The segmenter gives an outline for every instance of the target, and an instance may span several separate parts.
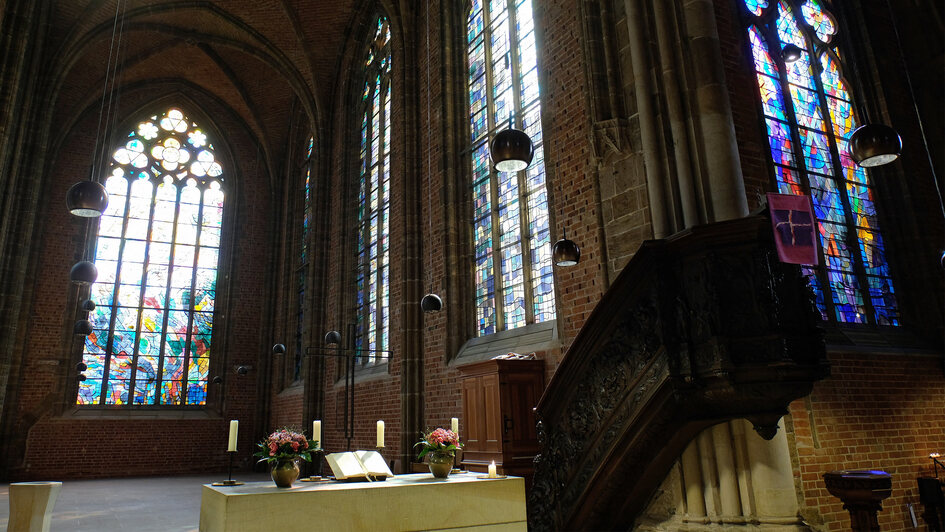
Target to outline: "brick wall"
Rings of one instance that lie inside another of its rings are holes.
[[[75,364],[79,359],[80,343],[73,344],[72,325],[77,316],[73,311],[75,292],[68,280],[69,268],[83,256],[85,222],[66,211],[64,197],[71,184],[86,177],[96,123],[91,113],[78,122],[58,150],[55,164],[47,180],[47,201],[42,204],[38,259],[29,280],[33,295],[24,330],[28,348],[22,359],[21,378],[16,394],[18,409],[11,434],[18,439],[27,434],[22,461],[13,460],[12,479],[97,477],[184,473],[223,468],[229,419],[240,419],[239,464],[247,464],[254,439],[257,373],[239,377],[235,372],[236,365],[249,365],[259,371],[260,322],[266,298],[266,270],[272,250],[263,209],[247,209],[247,198],[265,198],[270,193],[262,170],[257,174],[248,160],[237,158],[234,166],[224,166],[226,185],[231,193],[226,197],[225,210],[238,209],[239,216],[224,219],[224,243],[228,234],[234,236],[228,280],[220,277],[218,288],[229,283],[229,305],[223,305],[219,289],[216,328],[226,328],[226,340],[215,342],[214,347],[226,355],[217,354],[211,372],[224,378],[223,408],[210,408],[198,419],[167,411],[148,417],[87,418],[68,413],[75,400]],[[217,143],[217,156],[223,156],[222,145],[230,145],[238,151],[250,149],[251,139],[232,117],[231,112],[212,101],[203,100],[201,110],[214,118],[216,130],[228,133],[227,143]],[[155,85],[146,90],[124,93],[119,116],[123,116],[168,94],[178,87]],[[209,397],[220,399],[221,385],[209,384]],[[181,99],[177,103],[186,113],[194,104]],[[210,127],[191,114],[206,130]]]
[[[809,397],[793,402],[790,408],[799,468],[794,471],[801,494],[801,512],[807,522],[820,530],[848,530],[850,525],[849,515],[840,501],[827,492],[822,477],[825,472],[846,469],[879,469],[893,476],[892,495],[882,503],[883,511],[878,515],[881,530],[900,530],[913,529],[906,504],[913,504],[917,517],[924,511],[918,500],[916,477],[931,475],[930,452],[942,452],[945,445],[945,371],[941,357],[894,354],[866,354],[834,353],[829,356],[832,366],[830,378],[817,384]]]

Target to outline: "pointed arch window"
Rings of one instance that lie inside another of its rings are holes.
[[[109,194],[109,206],[100,219],[95,244],[95,264],[99,273],[89,295],[97,305],[89,317],[94,329],[84,342],[85,381],[80,382],[76,402],[80,405],[156,405],[191,406],[206,405],[224,200],[223,170],[204,131],[178,108],[142,120],[112,154],[106,188]]]
[[[301,192],[303,197],[302,204],[302,221],[298,262],[296,273],[297,291],[297,324],[295,338],[295,353],[293,377],[294,382],[299,380],[303,355],[305,307],[305,293],[309,260],[309,235],[312,222],[312,209],[310,196],[312,153],[315,139],[311,136],[308,140],[304,170],[305,174]]]
[[[358,193],[357,224],[356,316],[355,347],[364,353],[359,358],[362,364],[378,362],[375,351],[389,350],[390,298],[390,259],[389,254],[390,198],[391,118],[391,37],[388,19],[380,15],[375,26],[375,31],[364,62],[365,82],[361,100],[359,189]]]
[[[535,33],[531,0],[501,0],[488,2],[473,0],[467,21],[468,96],[469,100],[471,185],[473,212],[475,300],[477,317],[476,334],[480,336],[555,319],[555,309],[548,208],[544,166]],[[490,166],[489,143],[495,133],[509,127],[524,130],[535,143],[535,155],[530,168],[519,172],[500,173]]]
[[[818,0],[744,0],[749,16],[748,35],[758,83],[775,179],[780,192],[786,194],[810,194],[818,221],[822,264],[819,268],[804,268],[817,295],[817,305],[825,321],[895,326],[900,323],[898,306],[877,216],[874,191],[867,171],[854,163],[848,152],[848,139],[857,126],[849,80],[843,73],[840,51],[834,46],[838,27],[832,15],[824,10]],[[798,61],[785,63],[779,51],[790,43],[802,50]]]

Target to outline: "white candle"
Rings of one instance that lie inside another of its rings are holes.
[[[495,465],[494,459],[491,464],[488,467],[488,478],[497,478],[496,463]]]
[[[237,451],[238,420],[231,420],[230,425],[228,447],[227,452],[233,452]]]
[[[377,448],[384,448],[384,420],[377,420]]]
[[[455,433],[458,438],[459,428],[459,422],[458,418],[454,417],[452,418],[451,419],[451,431]]]
[[[313,428],[312,439],[316,446],[316,450],[321,448],[321,420],[313,420]]]

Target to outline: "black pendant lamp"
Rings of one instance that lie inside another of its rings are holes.
[[[74,334],[86,336],[92,333],[93,329],[93,325],[89,320],[85,319],[81,319],[76,321],[74,325]]]
[[[897,132],[889,126],[882,124],[874,123],[861,126],[854,130],[849,140],[849,152],[855,163],[862,167],[872,167],[887,164],[897,159],[901,153],[902,145],[901,139]]]
[[[82,181],[73,185],[68,191],[66,199],[68,210],[74,215],[82,217],[100,217],[108,205],[108,195],[104,186],[100,183],[90,180],[88,181]]]
[[[442,300],[438,295],[430,293],[425,295],[421,300],[420,304],[421,308],[424,313],[434,313],[439,312],[442,308]]]
[[[554,244],[552,250],[554,264],[558,266],[567,267],[576,265],[580,260],[580,250],[577,244],[566,237],[566,230],[564,230],[563,237]]]
[[[86,261],[80,261],[73,266],[70,272],[70,281],[79,285],[90,285],[95,282],[97,275],[97,268],[92,262]]]
[[[792,63],[800,59],[802,54],[802,50],[797,46],[793,44],[789,43],[783,47],[781,52],[783,61],[786,63]]]
[[[534,156],[534,144],[528,135],[520,130],[510,128],[497,133],[490,144],[490,156],[497,171],[504,172],[510,172],[523,170],[529,166]]]

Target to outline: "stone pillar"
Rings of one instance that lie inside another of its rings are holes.
[[[711,434],[711,427],[698,435],[696,440],[698,447],[703,476],[703,493],[705,502],[706,512],[709,520],[718,521],[720,514],[720,503],[718,477],[718,465],[716,459],[714,446]]]
[[[753,513],[762,524],[799,524],[797,498],[793,478],[793,472],[783,419],[778,422],[778,430],[772,441],[765,440],[756,434],[747,421],[743,420],[732,421],[743,425],[744,439],[749,460],[754,504]]]
[[[705,502],[703,494],[703,482],[699,455],[696,443],[692,442],[687,447],[683,453],[681,461],[681,467],[684,484],[684,496],[686,504],[685,510],[681,509],[679,513],[686,515],[686,521],[701,523],[707,523]]]
[[[692,72],[693,72],[697,108],[693,110],[701,116],[697,124],[706,166],[704,174],[708,191],[707,202],[712,210],[708,221],[722,221],[747,216],[748,208],[729,98],[729,93],[725,78],[714,8],[712,0],[687,0],[684,4],[687,37],[690,42]]]
[[[733,437],[728,423],[721,423],[711,428],[718,473],[721,522],[729,523],[743,523],[745,520],[743,516],[738,485],[738,476],[734,458]]]
[[[685,516],[684,521],[697,523],[752,524],[801,527],[788,444],[782,421],[774,440],[766,441],[752,430],[750,423],[744,420],[737,419],[707,428],[691,442],[682,455],[680,462],[683,473],[685,507],[680,503],[676,513]]]

